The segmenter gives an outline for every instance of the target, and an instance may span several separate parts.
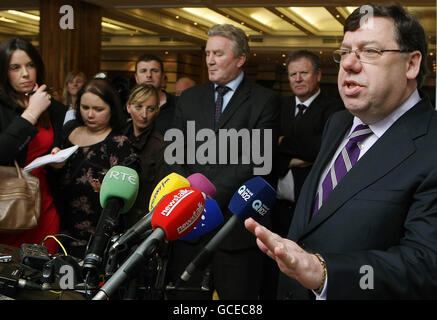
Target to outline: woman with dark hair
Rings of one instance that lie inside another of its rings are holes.
[[[117,165],[128,166],[138,171],[138,158],[127,137],[121,134],[125,121],[117,93],[105,79],[93,79],[84,86],[78,95],[79,107],[76,119],[65,124],[64,129],[66,138],[62,147],[66,148],[75,145],[79,146],[78,150],[67,160],[59,171],[59,192],[55,198],[60,201],[59,208],[62,204],[61,219],[61,230],[65,233],[75,239],[66,243],[67,253],[79,258],[83,258],[88,241],[95,230],[102,210],[99,199],[99,193],[102,181],[107,171],[113,166]]]
[[[60,144],[62,124],[66,110],[65,106],[55,100],[45,91],[47,87],[44,83],[44,74],[45,70],[43,62],[36,48],[29,42],[22,39],[15,38],[4,41],[0,45],[0,165],[12,165],[15,159],[20,167],[24,167],[36,158],[50,152],[53,147]],[[54,204],[49,181],[47,167],[40,167],[31,172],[39,178],[42,198],[41,216],[37,228],[18,234],[0,234],[0,243],[18,247],[23,243],[40,244],[47,235],[56,235],[59,230],[59,216]],[[55,253],[57,249],[57,243],[50,239],[45,244],[49,249],[49,253]]]

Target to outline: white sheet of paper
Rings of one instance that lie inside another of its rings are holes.
[[[47,164],[52,163],[59,163],[64,161],[70,157],[70,156],[80,147],[76,145],[62,150],[61,150],[55,154],[49,154],[39,157],[34,160],[22,170],[28,172],[34,169]]]

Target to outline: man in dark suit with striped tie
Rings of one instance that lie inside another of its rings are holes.
[[[246,228],[257,236],[259,248],[276,261],[281,271],[278,289],[279,299],[437,299],[437,113],[427,96],[419,90],[426,74],[427,40],[424,30],[416,18],[397,5],[367,5],[356,9],[345,21],[344,36],[340,49],[335,52],[334,59],[339,64],[338,87],[347,111],[335,113],[328,121],[324,130],[320,152],[302,189],[287,238],[283,238],[250,219],[245,220]]]

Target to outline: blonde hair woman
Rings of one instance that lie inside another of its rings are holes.
[[[62,97],[62,101],[68,108],[68,110],[64,120],[64,124],[70,120],[75,119],[76,115],[77,103],[78,94],[80,90],[84,85],[86,83],[87,79],[86,75],[81,71],[70,71],[65,78],[63,92]]]
[[[152,85],[144,84],[139,84],[133,88],[127,101],[126,105],[127,111],[131,116],[131,120],[123,133],[128,137],[140,159],[141,168],[140,173],[140,188],[136,202],[130,212],[126,215],[126,219],[127,226],[134,224],[140,217],[147,213],[146,210],[152,192],[156,185],[166,174],[164,158],[164,143],[162,134],[155,129],[155,123],[160,111],[159,104],[159,96],[157,91]]]

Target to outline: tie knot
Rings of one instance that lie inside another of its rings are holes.
[[[297,107],[298,108],[300,112],[304,112],[306,108],[306,105],[302,104],[298,104]]]
[[[353,131],[351,135],[349,140],[354,142],[357,143],[362,141],[370,135],[372,134],[372,130],[367,126],[369,125],[361,124],[357,126],[356,126]]]
[[[297,104],[297,106],[296,106],[298,110],[297,115],[296,113],[296,118],[298,118],[302,116],[307,107],[305,106],[307,105],[301,104]]]
[[[225,86],[217,86],[216,91],[217,89],[218,94],[222,96],[227,93],[230,89],[229,87]]]

